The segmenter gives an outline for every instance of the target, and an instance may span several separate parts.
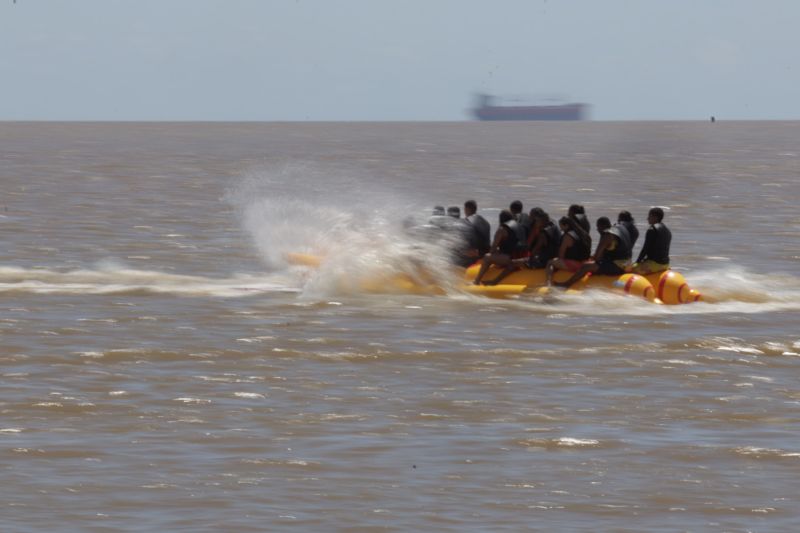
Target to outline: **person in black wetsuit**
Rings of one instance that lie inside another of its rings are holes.
[[[618,213],[617,223],[624,226],[627,229],[631,239],[631,248],[634,247],[639,236],[639,232],[635,224],[635,222],[630,212],[626,210],[623,210]]]
[[[664,210],[658,207],[653,207],[648,214],[648,222],[650,226],[645,235],[645,241],[636,262],[633,266],[633,271],[639,274],[646,274],[668,270],[670,267],[670,259],[669,255],[671,243],[671,231],[663,224]]]
[[[484,256],[481,267],[478,274],[473,282],[476,285],[480,284],[483,277],[491,265],[496,265],[501,267],[505,267],[511,263],[513,253],[517,246],[517,236],[515,231],[508,225],[513,219],[513,215],[507,210],[502,210],[499,215],[499,225],[494,237],[490,252]]]
[[[562,287],[568,287],[582,278],[588,273],[596,273],[604,275],[618,276],[624,274],[629,265],[632,254],[632,248],[630,235],[626,227],[620,224],[612,226],[608,217],[600,217],[597,221],[597,230],[601,236],[594,255],[594,262],[584,263],[567,281],[553,284]]]

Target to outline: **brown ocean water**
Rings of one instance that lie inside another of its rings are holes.
[[[162,124],[1,123],[0,138],[0,527],[1,531],[794,531],[800,528],[800,213],[800,122],[596,123]],[[458,205],[473,197],[491,223],[513,198],[560,216],[570,203],[583,203],[591,219],[629,209],[643,231],[648,207],[662,205],[673,234],[672,261],[690,284],[719,302],[669,307],[601,292],[504,302],[453,294],[436,297],[364,294],[352,288],[376,271],[401,270],[416,247],[399,228],[409,214],[424,217],[433,204]],[[321,253],[337,258],[318,271],[289,265],[281,258],[289,251]]]

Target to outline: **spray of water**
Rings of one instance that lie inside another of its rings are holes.
[[[367,285],[375,288],[383,281],[399,275],[423,282],[422,278],[445,287],[455,282],[448,256],[457,238],[455,234],[424,227],[424,223],[430,214],[430,207],[368,178],[350,176],[338,171],[328,171],[302,164],[286,164],[277,169],[263,170],[249,174],[226,198],[235,207],[245,231],[251,238],[267,269],[273,271],[290,268],[287,256],[292,253],[308,253],[320,258],[320,266],[302,280],[304,295],[313,297],[327,294],[360,292]]]

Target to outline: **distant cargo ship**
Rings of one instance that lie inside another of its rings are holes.
[[[581,103],[571,103],[555,105],[533,105],[529,106],[511,105],[495,105],[493,96],[485,94],[478,94],[477,104],[473,111],[474,116],[479,120],[488,121],[509,121],[513,120],[520,121],[578,121],[587,119],[589,105]]]

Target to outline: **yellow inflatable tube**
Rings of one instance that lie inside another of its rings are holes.
[[[632,274],[624,274],[620,276],[587,275],[572,286],[571,290],[582,290],[588,287],[600,287],[609,289],[620,290],[624,293],[644,298],[651,302],[662,303],[670,305],[690,303],[703,300],[702,296],[696,289],[691,289],[683,276],[674,269],[645,275]],[[524,267],[503,278],[503,283],[525,285],[529,288],[544,287],[546,283],[546,273],[544,269],[529,269]],[[465,280],[469,281],[475,279],[480,266],[476,264],[467,268],[465,272]],[[572,273],[565,271],[555,271],[553,279],[557,282],[565,281],[571,277]],[[498,275],[501,269],[492,266],[484,276],[482,280],[492,280]]]
[[[656,292],[650,281],[643,276],[635,274],[625,274],[621,276],[586,275],[569,289],[579,291],[589,287],[599,287],[610,289],[619,290],[624,293],[644,298],[652,302],[657,301]],[[531,269],[523,267],[513,272],[503,279],[503,283],[524,285],[532,289],[546,286],[546,274],[545,269]],[[470,282],[475,279],[479,270],[479,264],[474,264],[466,269],[464,276],[465,281]],[[562,282],[567,280],[573,275],[569,271],[555,271],[553,278],[555,282]],[[495,279],[502,269],[492,266],[482,279],[488,281]]]
[[[619,276],[587,275],[572,286],[570,290],[580,291],[590,287],[604,288],[643,298],[654,303],[662,303],[670,305],[690,303],[702,300],[701,294],[696,289],[691,289],[682,275],[672,269],[662,272],[644,275],[630,273]],[[464,285],[458,288],[467,293],[495,298],[507,298],[519,295],[526,291],[536,290],[546,286],[546,274],[544,269],[535,269],[521,268],[513,272],[503,279],[501,284],[491,286],[471,284],[479,271],[479,264],[474,264],[463,272]],[[432,279],[422,273],[417,277],[406,273],[395,273],[384,276],[372,277],[358,282],[357,289],[364,292],[377,293],[397,293],[427,295],[445,295],[445,290]],[[291,264],[315,268],[322,264],[323,258],[312,254],[288,253],[285,259]],[[566,281],[572,275],[568,271],[555,271],[553,280],[559,282]],[[487,281],[495,279],[502,270],[493,266],[486,273],[483,279]]]
[[[384,276],[375,276],[357,281],[355,289],[360,292],[429,295],[442,295],[447,292],[428,276],[421,272],[416,277],[406,273],[395,273]],[[510,284],[506,283],[493,286],[475,285],[470,284],[458,288],[469,294],[501,299],[517,296],[529,288],[523,284]],[[317,268],[322,264],[324,258],[316,255],[292,252],[285,255],[286,262],[293,265]],[[347,287],[343,282],[341,289],[346,291]]]

